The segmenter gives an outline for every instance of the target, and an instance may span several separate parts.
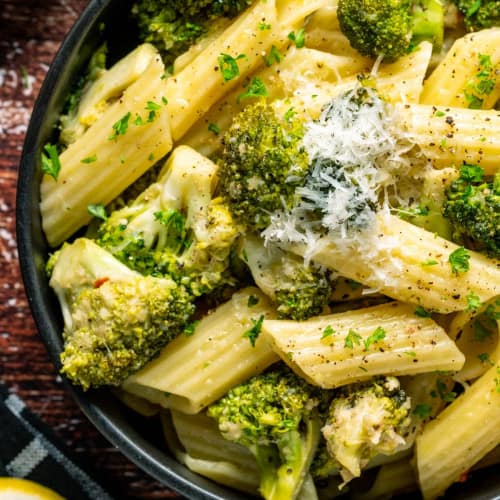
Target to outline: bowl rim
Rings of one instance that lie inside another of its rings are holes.
[[[53,363],[58,371],[60,367],[59,353],[62,346],[57,318],[51,314],[50,308],[53,304],[44,271],[44,261],[40,259],[40,253],[35,255],[34,248],[42,249],[46,257],[48,248],[41,228],[40,215],[37,209],[39,202],[39,182],[40,174],[36,155],[48,134],[43,131],[47,108],[53,106],[55,95],[62,90],[65,69],[70,59],[88,38],[92,28],[98,23],[106,10],[120,4],[120,0],[90,0],[63,40],[51,63],[35,102],[24,141],[18,174],[16,197],[16,233],[20,271],[28,303],[38,331]],[[220,485],[191,471],[185,466],[146,439],[124,419],[117,418],[116,413],[121,404],[104,389],[92,390],[85,393],[62,377],[63,384],[87,418],[102,435],[134,464],[164,485],[192,500],[240,500],[252,497]],[[472,483],[448,498],[476,500],[500,500],[500,484],[493,466],[484,471],[479,471],[473,485]],[[484,486],[483,491],[474,491],[475,485]]]
[[[47,296],[48,285],[43,269],[45,263],[39,259],[41,253],[47,254],[48,249],[41,227],[40,216],[36,208],[39,202],[39,169],[36,154],[47,137],[42,137],[47,108],[54,104],[55,96],[62,88],[63,71],[71,58],[89,36],[92,27],[98,23],[106,9],[119,5],[121,0],[90,0],[87,5],[63,40],[50,65],[34,105],[24,141],[18,174],[16,197],[16,235],[21,275],[28,303],[38,331],[57,370],[61,367],[58,354],[62,345],[56,319],[50,312],[50,300]],[[124,421],[114,418],[120,403],[104,389],[94,390],[85,393],[62,377],[64,387],[71,395],[83,413],[104,437],[138,467],[164,485],[193,500],[211,500],[242,499],[244,495],[193,473],[186,467],[144,438],[133,428]],[[33,248],[45,249],[37,255]]]

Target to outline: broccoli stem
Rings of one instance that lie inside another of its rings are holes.
[[[275,447],[269,446],[258,446],[255,455],[262,474],[260,488],[260,492],[266,500],[293,500],[298,495],[315,453],[319,441],[321,424],[317,412],[313,411],[311,415],[305,420],[305,431],[294,429],[283,434]]]
[[[415,45],[423,41],[431,41],[435,46],[440,47],[443,41],[444,13],[443,5],[441,0],[424,0],[414,2],[412,9],[413,28],[412,33],[412,44]]]

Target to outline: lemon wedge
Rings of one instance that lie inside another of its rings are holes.
[[[52,490],[32,481],[22,479],[7,477],[0,477],[0,500],[63,500],[65,499]]]

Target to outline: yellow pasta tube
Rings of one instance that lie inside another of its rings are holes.
[[[500,263],[477,252],[467,251],[469,269],[465,272],[455,272],[450,262],[451,254],[461,248],[455,244],[393,215],[379,214],[373,228],[367,230],[351,242],[334,241],[324,237],[324,241],[310,257],[317,263],[337,271],[342,275],[395,299],[420,305],[429,310],[442,313],[447,313],[464,310],[468,307],[467,297],[472,291],[480,302],[485,302],[500,294]],[[305,256],[307,248],[297,246],[291,249],[295,252]]]
[[[220,306],[213,312],[203,317],[197,325],[192,336],[181,335],[168,344],[161,352],[159,356],[126,380],[123,386],[125,390],[168,408],[172,408],[188,413],[196,413],[226,393],[230,388],[259,373],[279,359],[266,342],[258,338],[253,346],[250,330],[257,336],[263,319],[275,317],[274,309],[270,305],[267,298],[256,288],[250,287],[238,292],[226,303]]]
[[[373,377],[380,374],[407,375],[439,370],[459,370],[463,364],[464,357],[449,338],[444,330],[431,319],[418,317],[414,313],[414,308],[406,304],[394,302],[368,308],[342,313],[320,316],[302,322],[279,320],[265,320],[263,326],[263,335],[285,362],[300,375],[310,382],[325,388],[332,388]]]
[[[285,2],[267,0],[256,2],[227,28],[220,36],[181,71],[168,79],[166,83],[173,137],[177,140],[224,95],[228,93],[259,66],[263,64],[262,55],[268,52],[273,45],[278,49],[285,45],[288,33],[303,22],[306,16],[325,4],[325,0],[316,0],[310,3],[303,0],[294,0]],[[258,28],[264,22],[271,27],[265,30]],[[226,71],[226,64],[230,72]],[[235,71],[234,65],[239,68]]]
[[[283,115],[291,106],[288,98],[306,91],[313,95],[322,95],[324,82],[331,84],[340,82],[347,76],[369,69],[361,58],[339,55],[333,55],[326,52],[305,48],[297,49],[294,45],[283,56],[281,63],[274,62],[271,67],[267,67],[256,72],[254,76],[258,77],[262,82],[267,90],[267,101],[283,100]],[[254,103],[255,99],[238,100],[238,98],[246,89],[240,84],[236,89],[220,100],[183,136],[182,142],[192,147],[208,157],[214,154],[222,145],[221,139],[230,126],[234,116],[248,105]],[[309,115],[308,110],[304,110],[302,114]]]
[[[73,142],[84,133],[87,128],[100,118],[108,106],[110,101],[119,97],[125,89],[138,79],[158,54],[157,50],[150,44],[145,43],[139,46],[112,66],[109,70],[103,70],[102,74],[84,91],[75,115],[70,117],[62,116],[62,126],[60,140],[66,145]]]
[[[498,171],[499,167],[498,159],[500,154],[500,112],[493,110],[481,110],[441,107],[430,105],[408,105],[399,107],[399,112],[402,128],[406,130],[410,139],[417,144],[424,155],[435,167],[440,168],[465,164],[476,164],[481,166],[487,174],[491,175]]]
[[[437,106],[469,107],[487,109],[492,108],[500,97],[500,79],[498,75],[500,68],[500,28],[492,28],[468,34],[456,40],[443,59],[425,82],[421,98],[421,103]]]
[[[425,500],[432,500],[444,493],[447,488],[484,456],[500,444],[500,364],[497,363],[467,389],[431,422],[426,425],[423,432],[416,440],[416,462],[420,487]]]
[[[255,458],[246,447],[225,439],[220,433],[215,420],[202,413],[194,415],[189,415],[175,411],[171,411],[172,424],[179,440],[186,453],[184,461],[187,467],[196,472],[210,478],[219,483],[250,493],[257,494],[260,481],[260,473]]]
[[[111,105],[99,120],[94,123],[80,138],[69,146],[60,156],[61,169],[56,180],[45,174],[41,184],[41,200],[40,207],[43,227],[49,244],[54,248],[91,220],[87,207],[91,204],[107,204],[117,196],[170,150],[172,146],[168,114],[162,101],[165,96],[164,82],[161,78],[165,70],[160,58],[156,56],[139,79],[127,88],[120,100]],[[151,116],[147,106],[157,107]]]

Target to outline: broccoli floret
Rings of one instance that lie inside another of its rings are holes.
[[[211,292],[218,287],[233,282],[229,271],[231,248],[240,231],[221,198],[211,198],[216,174],[216,165],[187,147],[180,147],[175,151],[166,166],[166,171],[132,203],[111,213],[98,229],[96,242],[129,267],[145,275],[171,278],[187,287],[194,295],[199,296]]]
[[[477,31],[497,26],[500,26],[500,2],[497,0],[455,0],[455,3],[460,11],[464,16],[464,20],[466,27],[469,31]]]
[[[234,120],[224,139],[224,148],[220,162],[221,193],[227,199],[229,207],[236,219],[251,230],[262,230],[269,224],[270,214],[276,210],[292,206],[295,190],[302,182],[308,170],[308,157],[301,143],[304,132],[302,121],[293,116],[278,116],[272,106],[261,102],[244,109]]]
[[[62,371],[73,383],[81,385],[84,389],[106,385],[120,385],[129,375],[138,370],[159,353],[160,349],[181,332],[194,312],[194,299],[185,289],[169,279],[142,276],[126,267],[106,251],[87,238],[80,238],[72,244],[65,244],[61,250],[55,254],[51,269],[50,285],[57,294],[63,312],[64,322],[64,349],[61,354]]]
[[[172,64],[176,57],[188,50],[191,45],[208,32],[212,23],[217,19],[223,17],[232,18],[247,8],[254,0],[195,0],[184,2],[180,2],[173,0],[139,0],[133,6],[131,11],[139,29],[139,36],[142,41],[149,42],[156,46],[162,56],[166,66]]]
[[[284,365],[279,364],[230,390],[228,394],[208,408],[208,415],[217,420],[219,429],[225,438],[246,446],[255,455],[261,474],[260,492],[265,499],[294,499],[299,491],[315,452],[320,434],[320,420],[317,408],[325,397],[325,391],[308,384]]]
[[[247,235],[242,243],[241,254],[259,288],[276,303],[279,319],[304,320],[321,313],[329,301],[332,289],[327,270],[310,264],[306,265],[302,258],[271,245],[265,247],[262,239],[254,235]]]
[[[371,57],[384,56],[389,60],[396,60],[410,50],[415,45],[423,41],[431,41],[438,49],[442,44],[444,28],[444,10],[443,3],[439,0],[339,0],[338,7],[338,17],[341,29],[348,39],[351,45],[363,55]]]
[[[363,468],[376,454],[391,455],[403,449],[408,445],[407,440],[411,430],[411,400],[400,387],[399,379],[392,377],[377,377],[370,381],[351,385],[340,388],[331,403],[328,418],[322,430],[330,455],[342,465],[341,474],[345,482],[355,477],[359,477]]]
[[[482,167],[475,165],[462,165],[459,178],[453,182],[447,190],[443,213],[452,223],[452,238],[456,243],[465,244],[479,250],[484,250],[493,257],[500,258],[500,173],[496,174],[492,181],[486,181]]]

